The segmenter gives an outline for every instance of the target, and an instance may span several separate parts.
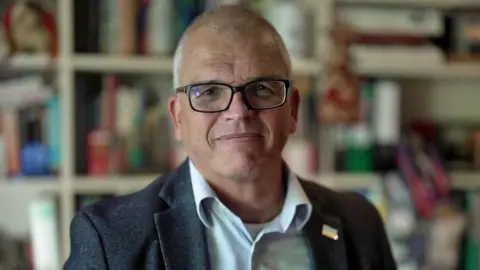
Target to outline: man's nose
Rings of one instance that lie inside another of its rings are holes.
[[[223,114],[224,117],[228,120],[238,120],[247,119],[251,117],[253,113],[253,110],[250,110],[245,102],[243,97],[241,93],[237,92],[233,95],[232,101],[229,107]]]

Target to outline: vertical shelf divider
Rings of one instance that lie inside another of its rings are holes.
[[[60,204],[61,252],[62,264],[68,257],[70,253],[70,238],[69,227],[74,214],[74,196],[73,183],[75,176],[74,164],[75,164],[74,150],[73,146],[75,141],[74,132],[74,90],[73,49],[73,0],[57,0],[58,19],[57,23],[59,31],[59,49],[57,74],[61,105],[61,153],[62,161],[60,173]]]
[[[326,64],[330,49],[330,30],[335,18],[333,14],[335,4],[334,0],[322,0],[320,1],[311,1],[316,4],[315,11],[315,28],[314,32],[315,40],[315,58],[322,62],[322,69],[319,75],[315,78],[316,82],[316,90],[317,98],[319,98],[324,90],[327,82],[325,77],[326,72],[325,68],[329,68]],[[317,141],[320,153],[319,154],[319,164],[320,174],[329,174],[334,172],[334,156],[335,158],[334,149],[335,151],[334,144],[331,138],[331,128],[328,126],[323,126],[320,124],[318,128],[317,127],[318,133]]]

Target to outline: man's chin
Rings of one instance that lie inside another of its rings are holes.
[[[256,173],[260,170],[260,159],[249,157],[242,158],[236,157],[238,155],[233,154],[231,158],[227,158],[217,164],[217,170],[223,177],[231,179],[236,179],[240,180],[254,177]]]

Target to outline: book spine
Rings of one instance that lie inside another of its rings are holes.
[[[2,114],[4,137],[5,142],[6,146],[7,164],[8,172],[9,176],[16,177],[20,172],[20,141],[18,115],[16,110],[12,109],[5,109]]]
[[[34,200],[29,207],[29,214],[30,230],[32,246],[32,251],[34,260],[34,269],[60,270],[60,255],[57,222],[56,218],[57,210],[54,198],[46,197]]]
[[[148,23],[147,29],[149,41],[148,43],[149,49],[149,54],[156,55],[166,55],[172,53],[174,49],[174,29],[171,22],[174,20],[174,5],[173,0],[163,0],[161,1],[152,1],[149,8],[147,17]]]
[[[0,134],[0,181],[4,180],[7,177],[8,173],[7,161],[6,152],[6,148],[4,139],[3,134]]]
[[[51,98],[48,102],[47,107],[47,125],[46,129],[47,133],[47,143],[49,150],[49,165],[51,169],[56,170],[60,169],[61,159],[61,148],[60,144],[61,140],[60,135],[61,125],[61,112],[60,114],[61,106],[61,99],[56,95]]]

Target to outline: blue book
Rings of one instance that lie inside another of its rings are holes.
[[[53,95],[49,100],[47,104],[47,143],[49,151],[49,164],[50,168],[55,170],[60,168],[61,162],[61,140],[60,136],[61,132],[61,101],[58,95]]]

